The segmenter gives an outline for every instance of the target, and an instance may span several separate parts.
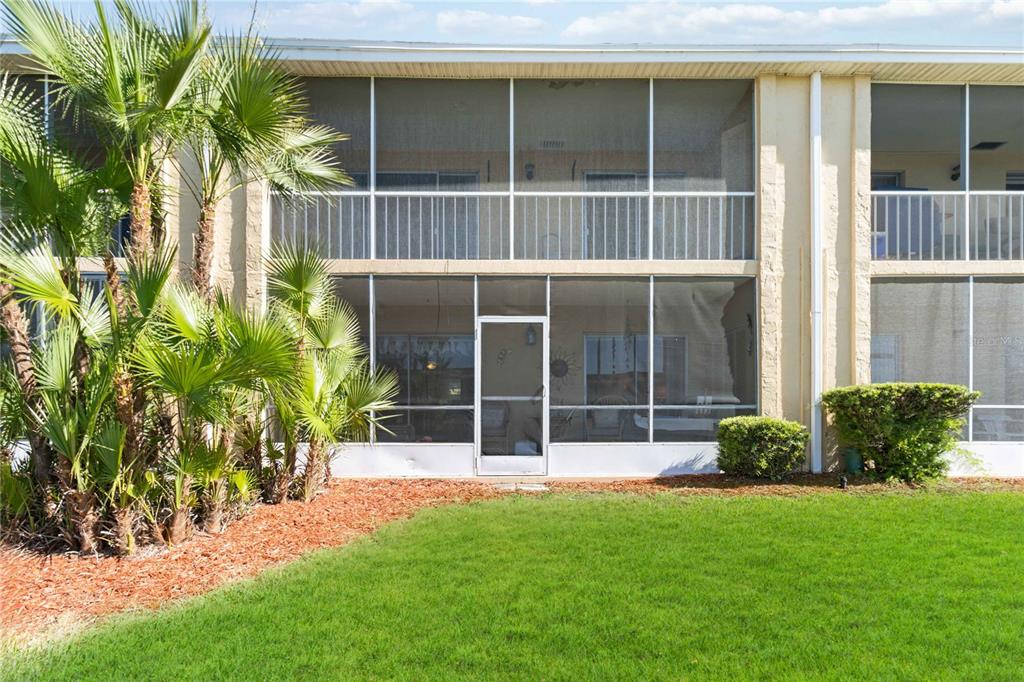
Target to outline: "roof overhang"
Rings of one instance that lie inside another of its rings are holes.
[[[290,71],[305,76],[362,76],[423,78],[752,78],[764,74],[802,77],[818,71],[827,76],[867,75],[878,81],[1024,83],[1024,49],[995,48],[915,47],[883,45],[824,46],[820,45],[682,46],[659,45],[521,46],[273,39]],[[0,65],[9,70],[27,69],[31,63],[23,47],[12,42],[0,40]]]

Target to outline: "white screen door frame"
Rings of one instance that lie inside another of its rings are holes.
[[[475,467],[477,475],[510,476],[522,476],[526,475],[547,476],[549,433],[549,335],[548,318],[544,316],[485,315],[477,317],[475,331],[475,373],[474,420]],[[542,390],[541,422],[542,436],[539,455],[483,455],[482,450],[482,375],[483,371],[482,350],[484,326],[499,324],[531,324],[540,328],[539,338],[542,344],[541,382]]]

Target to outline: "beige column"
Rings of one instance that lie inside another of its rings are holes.
[[[853,356],[852,383],[869,383],[871,367],[871,269],[872,247],[871,198],[871,81],[869,76],[856,76],[854,80],[854,87],[852,133],[853,167],[851,194],[853,198],[853,210],[851,216],[851,229],[853,264],[851,269],[852,315],[850,331]]]
[[[265,260],[269,253],[270,241],[269,189],[266,182],[249,182],[244,189],[244,230],[242,243],[237,247],[244,258],[244,265],[235,277],[242,280],[240,293],[244,298],[244,302],[247,307],[259,310],[266,309],[266,279]]]
[[[759,167],[759,284],[761,403],[763,414],[810,423],[810,204],[809,79],[805,77],[766,76],[759,77],[758,98]]]
[[[784,169],[778,165],[778,151],[777,121],[780,114],[776,100],[776,77],[772,75],[761,75],[756,82],[757,104],[758,178],[757,194],[758,208],[758,288],[759,370],[760,378],[759,393],[761,413],[771,416],[782,416],[782,369],[781,365],[782,333],[782,291],[783,269],[782,236],[785,182]]]

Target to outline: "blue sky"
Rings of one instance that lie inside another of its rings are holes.
[[[828,2],[787,2],[783,0],[745,0],[741,2],[688,2],[681,0],[654,0],[634,2],[596,2],[581,0],[547,0],[451,2],[412,0],[261,0],[255,11],[264,34],[280,37],[495,43],[552,43],[569,44],[610,42],[675,43],[880,43],[1024,47],[1024,0],[832,0]],[[210,7],[216,22],[226,28],[244,24],[252,12],[252,2],[215,0]]]
[[[653,43],[686,44],[825,44],[880,43],[941,46],[1024,47],[1024,0],[831,0],[824,2],[785,0],[739,0],[728,2],[697,2],[690,0],[641,0],[625,2],[578,0],[545,0],[449,2],[438,0],[260,0],[255,5],[255,16],[263,34],[275,37],[516,44]],[[254,0],[209,0],[211,13],[220,30],[238,30],[247,24],[254,11]],[[77,14],[92,15],[91,2],[70,1]]]

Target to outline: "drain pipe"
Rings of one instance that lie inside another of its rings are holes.
[[[811,212],[810,218],[811,236],[811,391],[812,405],[810,431],[811,471],[819,474],[822,470],[822,418],[821,397],[823,390],[823,302],[822,269],[823,264],[822,185],[822,125],[821,72],[813,72],[810,82],[810,135],[811,152],[810,156]]]

